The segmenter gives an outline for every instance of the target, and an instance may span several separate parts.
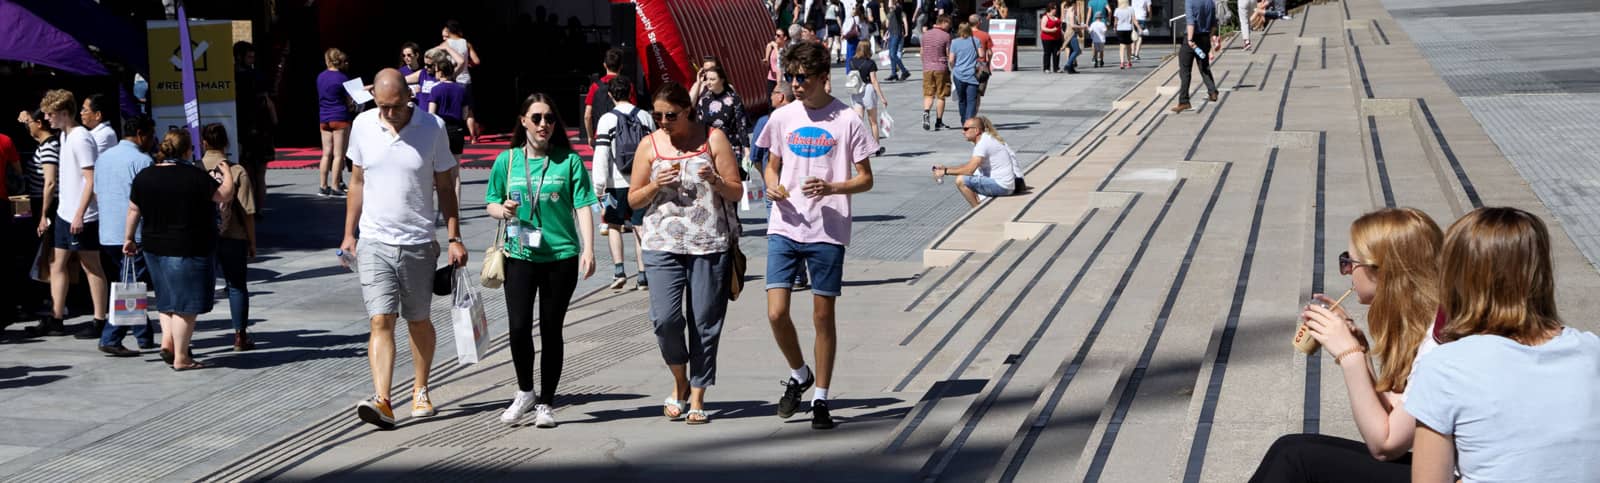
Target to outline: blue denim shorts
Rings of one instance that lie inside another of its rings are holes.
[[[791,289],[797,272],[804,266],[809,271],[812,294],[833,297],[841,296],[843,264],[845,252],[845,246],[826,243],[799,243],[781,235],[769,235],[766,281],[766,288],[770,290],[776,288]]]
[[[162,313],[193,314],[205,314],[212,310],[214,299],[214,259],[210,257],[189,257],[163,256],[144,252],[144,256],[155,291],[155,309]]]
[[[976,193],[985,197],[990,197],[1007,196],[1012,194],[1012,190],[1009,190],[999,185],[997,181],[992,178],[973,175],[964,176],[964,181],[965,185]]]

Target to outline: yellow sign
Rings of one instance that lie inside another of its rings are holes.
[[[230,21],[189,21],[190,39],[193,52],[196,86],[199,102],[234,102],[235,93],[232,48],[233,27]],[[183,104],[181,60],[178,25],[176,21],[150,21],[148,28],[148,39],[151,73],[150,85],[152,103],[157,106],[179,106]]]

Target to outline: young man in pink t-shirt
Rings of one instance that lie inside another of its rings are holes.
[[[784,82],[789,82],[798,101],[774,111],[755,146],[771,150],[764,177],[772,203],[768,223],[767,293],[769,318],[775,338],[791,370],[784,394],[778,404],[778,416],[788,418],[798,409],[801,393],[815,384],[811,407],[813,429],[830,429],[835,425],[828,411],[827,398],[836,350],[835,303],[841,292],[844,253],[851,236],[850,195],[869,191],[874,184],[869,158],[880,146],[855,111],[826,92],[829,75],[829,53],[820,44],[802,43],[791,48],[783,59]],[[817,369],[814,375],[805,362],[789,312],[792,283],[798,271],[809,268],[813,298]]]

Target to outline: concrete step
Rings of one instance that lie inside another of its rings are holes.
[[[1091,270],[1090,284],[1062,297],[1063,310],[1048,315],[1031,329],[1035,334],[1010,350],[1016,359],[998,376],[1000,381],[1011,380],[1010,385],[992,385],[947,439],[945,449],[929,461],[925,471],[947,481],[1017,478],[1024,471],[1037,475],[1065,475],[1076,463],[1073,459],[1093,421],[1084,424],[1077,408],[1086,400],[1093,409],[1104,404],[1109,384],[1103,384],[1103,367],[1137,356],[1131,341],[1148,326],[1128,321],[1130,313],[1152,311],[1155,305],[1141,302],[1153,299],[1181,259],[1181,251],[1172,248],[1188,238],[1215,181],[1215,174],[1208,178],[1184,178],[1169,193],[1145,191],[1137,209],[1098,259],[1079,268]]]
[[[971,276],[982,262],[988,260],[991,254],[981,254],[973,252],[967,252],[959,255],[951,266],[929,267],[912,285],[921,289],[913,299],[905,305],[902,311],[909,312],[917,309],[925,301],[931,300],[939,301],[951,294],[960,283]],[[974,257],[981,260],[973,261]]]
[[[902,423],[882,446],[885,457],[904,462],[912,472],[925,463],[930,452],[936,449],[985,385],[988,373],[965,379],[963,374],[981,374],[964,368],[979,364],[989,367],[1005,362],[1004,354],[995,354],[1015,344],[1018,335],[1012,331],[991,334],[997,328],[1031,327],[1041,320],[1045,307],[1059,307],[1058,296],[1076,289],[1087,273],[1079,268],[1107,243],[1119,220],[1127,219],[1129,196],[1119,196],[1123,204],[1093,208],[1080,224],[1069,229],[1056,228],[1046,237],[1050,248],[1039,253],[1029,277],[1017,277],[1019,283],[1010,285],[1005,298],[1010,304],[990,303],[995,313],[986,310],[985,318],[972,323],[972,329],[961,335],[961,342],[946,345],[947,355],[924,352],[926,373],[913,389],[924,395]],[[987,334],[986,351],[973,341],[984,340]]]

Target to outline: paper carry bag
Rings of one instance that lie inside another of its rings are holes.
[[[487,318],[477,289],[468,276],[467,271],[457,269],[452,296],[452,326],[459,364],[473,364],[479,362],[487,352],[490,344]]]
[[[149,306],[148,291],[145,284],[138,281],[135,274],[133,257],[124,257],[120,282],[110,284],[110,296],[112,303],[112,312],[108,323],[114,326],[142,326],[149,323],[148,314]]]

